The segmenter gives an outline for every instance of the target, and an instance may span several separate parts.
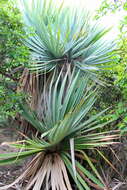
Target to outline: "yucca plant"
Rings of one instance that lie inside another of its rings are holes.
[[[4,154],[0,155],[0,165],[14,163],[31,155],[35,155],[22,175],[13,183],[7,186],[1,187],[0,189],[7,189],[17,183],[24,182],[25,190],[51,190],[73,190],[72,183],[80,190],[90,190],[91,187],[102,190],[106,187],[104,182],[94,164],[94,160],[89,155],[89,151],[97,153],[107,160],[97,147],[106,147],[109,145],[114,144],[113,139],[117,139],[117,134],[114,134],[114,131],[106,131],[102,132],[101,129],[107,125],[111,121],[101,124],[99,118],[104,111],[95,115],[90,117],[88,114],[96,100],[97,90],[95,85],[90,86],[89,78],[95,78],[91,71],[96,71],[105,68],[105,63],[109,63],[111,58],[111,53],[114,48],[114,43],[109,40],[105,37],[108,31],[98,25],[98,23],[91,23],[89,12],[79,9],[66,8],[61,2],[59,6],[54,0],[20,0],[23,15],[26,26],[25,28],[26,32],[29,36],[25,42],[30,49],[31,53],[31,61],[28,67],[30,71],[36,72],[30,76],[30,80],[25,79],[27,84],[29,80],[29,89],[33,89],[36,96],[36,110],[32,110],[26,105],[20,104],[22,117],[36,129],[37,133],[32,135],[32,137],[28,137],[24,135],[24,140],[9,144],[19,149],[19,151],[15,153]],[[30,86],[33,85],[32,80],[36,86]],[[22,85],[25,86],[25,81]],[[81,163],[82,159],[83,165]]]
[[[29,66],[31,70],[37,70],[41,72],[48,72],[52,70],[57,67],[61,67],[61,65],[66,64],[66,65],[70,64],[77,67],[86,72],[92,70],[99,70],[103,68],[105,63],[111,62],[111,55],[110,54],[114,48],[114,43],[106,37],[106,33],[109,32],[109,29],[105,29],[101,26],[99,22],[92,22],[88,11],[80,8],[76,9],[68,7],[65,7],[63,3],[57,1],[49,0],[34,0],[30,1],[24,0],[20,0],[23,15],[25,24],[30,27],[26,27],[26,32],[31,34],[25,43],[30,48],[31,52],[31,63]]]
[[[47,74],[44,80],[48,80],[49,75],[55,68],[59,71],[63,65],[65,65],[63,73],[65,72],[69,66],[78,68],[89,75],[94,81],[98,81],[97,79],[96,72],[99,70],[103,70],[111,60],[112,56],[111,52],[115,47],[113,40],[107,38],[107,33],[110,31],[101,26],[99,22],[94,22],[92,21],[90,13],[86,10],[78,7],[78,9],[65,6],[63,1],[49,0],[19,0],[25,26],[26,33],[28,37],[25,41],[25,43],[29,48],[31,52],[31,57],[30,62],[28,65],[29,70],[25,70],[21,78],[20,83],[21,81],[20,89],[26,92],[32,96],[30,105],[34,109],[38,109],[37,107],[40,98],[40,94],[43,87],[42,82],[46,72]],[[36,71],[36,73],[30,73],[30,71]]]
[[[50,74],[55,68],[60,71],[62,66],[65,65],[63,73],[66,71],[68,66],[74,67],[78,68],[84,72],[84,74],[88,73],[92,80],[99,82],[99,81],[96,75],[98,70],[102,70],[107,67],[112,58],[111,52],[115,48],[113,40],[107,38],[107,33],[110,31],[101,26],[99,22],[93,22],[90,14],[86,9],[66,7],[63,1],[49,0],[19,0],[25,26],[26,33],[28,34],[28,37],[25,41],[25,43],[29,48],[31,52],[31,60],[27,67],[30,70],[25,69],[21,78],[20,83],[18,90],[28,93],[31,97],[30,105],[32,109],[39,109],[36,105],[39,105],[41,91],[43,87],[43,77],[46,76],[45,79],[47,81]],[[31,71],[36,71],[36,73],[32,73]]]
[[[0,189],[6,189],[15,184],[23,181],[28,180],[25,189],[28,190],[32,188],[34,190],[46,189],[47,190],[51,189],[56,190],[71,190],[72,188],[68,175],[69,173],[78,189],[81,190],[83,189],[90,190],[90,186],[102,189],[106,188],[103,180],[92,162],[92,158],[88,154],[88,150],[95,150],[99,153],[98,147],[105,147],[114,143],[113,139],[117,138],[116,134],[109,135],[109,131],[101,132],[99,131],[110,122],[100,124],[99,117],[103,112],[88,118],[88,113],[91,109],[96,99],[97,90],[92,88],[94,86],[88,87],[88,75],[84,76],[80,70],[74,69],[70,73],[70,66],[64,76],[62,75],[63,67],[57,78],[56,75],[56,69],[52,74],[50,84],[46,82],[42,95],[40,105],[40,111],[38,115],[31,111],[28,107],[21,104],[22,116],[35,127],[38,132],[38,135],[32,138],[26,137],[23,141],[15,143],[11,143],[12,146],[20,149],[19,152],[0,155],[0,165],[14,163],[19,160],[21,160],[31,155],[35,155],[35,156],[28,166],[24,173],[12,184],[8,186],[2,187]],[[84,160],[85,166],[80,163],[80,160]]]

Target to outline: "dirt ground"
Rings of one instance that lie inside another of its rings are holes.
[[[0,166],[0,186],[6,185],[11,183],[22,173],[24,164],[23,162],[21,163],[20,161],[20,163],[12,165],[2,166]],[[12,128],[0,128],[0,154],[9,152],[13,152],[15,150],[7,145],[6,146],[6,142],[10,142],[14,141],[18,138],[18,134],[16,134]],[[8,190],[13,190],[15,189],[20,190],[20,187],[16,186],[18,187],[11,188]]]

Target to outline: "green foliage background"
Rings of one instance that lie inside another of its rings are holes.
[[[96,109],[100,108],[101,109],[105,108],[106,107],[111,107],[108,119],[107,115],[106,118],[104,117],[105,120],[108,120],[109,118],[113,118],[117,120],[116,121],[113,126],[111,126],[112,129],[117,128],[115,127],[120,128],[122,132],[126,131],[127,129],[127,16],[123,16],[119,24],[119,33],[117,39],[116,39],[118,47],[115,53],[116,53],[115,62],[111,63],[112,66],[110,70],[111,71],[105,72],[100,76],[106,81],[108,87],[104,87],[100,92],[98,101],[96,105]],[[98,8],[96,16],[95,18],[97,19],[105,15],[107,15],[114,12],[114,17],[116,12],[122,11],[126,11],[127,9],[127,5],[126,1],[122,1],[120,0],[112,2],[112,4],[110,0],[103,0],[101,5],[99,9]]]
[[[16,92],[17,84],[18,86],[18,81],[21,75],[21,71],[26,64],[28,63],[29,55],[27,48],[26,48],[22,42],[22,40],[25,36],[25,34],[23,30],[23,24],[22,24],[20,15],[18,9],[14,7],[12,2],[7,0],[2,0],[4,1],[0,1],[0,118],[13,117],[18,110],[17,100],[21,99],[22,98],[22,94]]]

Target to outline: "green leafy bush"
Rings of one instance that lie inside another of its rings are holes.
[[[15,92],[18,84],[18,81],[21,75],[21,72],[24,66],[28,61],[29,57],[29,53],[27,48],[26,48],[21,40],[25,37],[25,33],[23,29],[23,25],[21,21],[21,17],[19,12],[17,8],[14,8],[14,7],[11,1],[0,1],[0,113],[1,117],[14,116],[15,114],[18,110],[17,111],[16,99],[21,98],[21,94]]]
[[[118,49],[115,51],[116,55],[114,61],[110,64],[113,65],[110,70],[111,71],[105,72],[100,76],[107,82],[105,83],[109,85],[107,85],[103,88],[102,89],[99,94],[97,103],[95,109],[97,112],[97,109],[102,109],[106,107],[111,107],[111,110],[109,116],[110,120],[112,118],[116,119],[116,123],[115,121],[110,127],[114,129],[115,128],[121,129],[121,131],[125,131],[126,126],[127,108],[127,57],[127,17],[125,16],[124,15],[119,24],[119,34],[117,40],[116,38]],[[109,0],[104,0],[101,5],[100,9],[97,12],[96,18],[98,18],[109,13],[114,13],[119,11],[122,10],[126,11],[126,1],[118,1],[120,0],[111,3]]]

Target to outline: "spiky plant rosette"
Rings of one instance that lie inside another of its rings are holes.
[[[79,8],[66,7],[62,1],[50,0],[20,0],[20,4],[21,10],[24,20],[26,32],[29,36],[25,42],[31,51],[31,62],[28,67],[32,70],[36,70],[39,72],[48,72],[52,70],[57,67],[61,67],[61,65],[66,64],[66,65],[70,64],[77,67],[86,72],[95,71],[100,70],[107,67],[107,64],[111,62],[112,52],[115,46],[113,41],[106,36],[110,29],[106,29],[102,27],[99,21],[97,22],[92,21],[90,13],[85,8],[77,7]]]
[[[89,73],[92,70],[99,70],[105,68],[105,63],[109,63],[112,57],[111,53],[114,48],[114,43],[109,40],[105,37],[108,31],[98,25],[98,23],[91,23],[89,12],[79,9],[66,8],[63,4],[59,4],[52,0],[20,0],[21,8],[26,26],[25,28],[28,36],[25,42],[31,51],[31,62],[28,69],[36,71],[40,74],[43,73],[39,79],[38,104],[36,112],[30,110],[27,105],[20,104],[22,117],[28,121],[36,130],[38,133],[32,137],[26,137],[21,141],[10,143],[13,147],[18,148],[19,152],[4,154],[0,155],[0,165],[15,163],[29,156],[35,155],[27,167],[23,174],[13,183],[7,186],[0,187],[0,190],[9,188],[18,183],[24,182],[23,188],[26,190],[34,189],[32,190],[69,190],[73,189],[72,183],[80,190],[90,190],[91,187],[104,190],[105,184],[94,164],[94,160],[90,157],[88,152],[96,151],[100,155],[107,160],[98,148],[114,144],[113,139],[117,139],[117,134],[113,131],[101,131],[110,121],[104,123],[100,123],[99,118],[104,111],[96,115],[90,116],[88,114],[96,100],[97,90],[92,86],[88,85]],[[49,72],[48,79],[45,73]],[[86,71],[85,76],[83,71]]]
[[[70,176],[79,190],[90,190],[91,187],[95,187],[99,189],[104,189],[105,184],[94,164],[93,159],[89,156],[88,151],[96,150],[101,155],[103,155],[97,147],[106,147],[109,145],[114,144],[113,139],[115,139],[119,136],[110,131],[100,132],[102,128],[106,126],[110,121],[104,123],[100,123],[99,118],[104,111],[90,117],[89,118],[88,114],[96,100],[97,90],[92,86],[88,86],[88,75],[83,75],[81,71],[74,69],[70,72],[70,66],[63,77],[63,67],[57,78],[55,70],[52,75],[50,83],[45,83],[45,87],[42,93],[39,111],[37,114],[32,111],[26,106],[21,104],[22,116],[35,127],[38,132],[33,138],[25,137],[25,139],[16,143],[10,143],[10,145],[19,149],[19,151],[14,153],[2,154],[0,156],[0,165],[9,164],[14,163],[27,157],[33,155],[35,155],[31,162],[28,164],[27,168],[21,176],[13,183],[0,189],[7,189],[15,184],[27,181],[25,188],[25,190],[31,190],[29,189],[38,190],[42,189],[49,190],[69,190],[73,189],[72,185],[70,181]],[[80,160],[84,160],[84,165],[81,164]]]

